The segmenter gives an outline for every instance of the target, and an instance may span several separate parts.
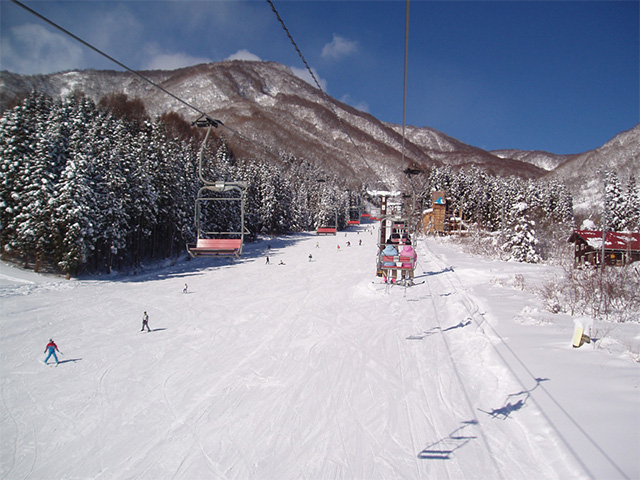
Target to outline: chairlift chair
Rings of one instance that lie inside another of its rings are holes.
[[[318,226],[317,229],[316,234],[319,235],[337,235],[338,221],[338,216],[337,211],[336,209],[335,216],[335,222],[334,226]]]
[[[247,186],[246,182],[211,181],[203,177],[202,169],[203,151],[212,128],[216,128],[219,122],[208,117],[201,117],[193,123],[199,127],[208,127],[207,132],[199,153],[199,160],[198,175],[204,186],[199,189],[195,203],[195,213],[194,218],[197,234],[196,243],[187,244],[187,251],[192,257],[207,256],[228,256],[241,257],[244,243],[244,235],[248,232],[245,227],[245,193]],[[203,207],[211,202],[218,202],[239,203],[239,228],[235,231],[209,231],[203,224]]]
[[[360,207],[351,207],[349,210],[349,216],[348,225],[360,225],[361,221],[361,211]]]

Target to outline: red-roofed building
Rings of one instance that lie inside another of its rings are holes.
[[[618,266],[623,265],[640,260],[640,233],[606,232],[604,251],[605,257],[605,264]],[[594,265],[601,265],[603,235],[601,231],[577,230],[569,237],[568,242],[574,243],[575,249],[575,266],[579,266],[587,264]]]

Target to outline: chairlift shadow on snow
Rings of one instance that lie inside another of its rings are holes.
[[[450,266],[438,271],[423,271],[423,275],[428,276],[432,276],[450,272],[453,272],[454,270],[452,266]],[[415,277],[418,278],[420,277]]]
[[[461,426],[452,431],[449,435],[427,446],[418,454],[418,458],[428,460],[449,460],[454,452],[463,447],[471,441],[477,438],[476,436],[467,435],[463,435],[463,430],[472,425],[477,425],[477,420],[470,420],[468,421],[463,421]]]
[[[444,329],[442,329],[439,327],[433,327],[427,331],[417,334],[413,334],[405,338],[408,340],[422,340],[427,337],[433,335],[439,331],[445,332],[460,328],[464,328],[472,323],[468,317],[465,321],[461,321],[457,324]]]
[[[544,381],[550,380],[546,378],[536,378],[536,384],[533,388],[512,394],[508,394],[505,406],[488,411],[477,409],[493,418],[497,418],[505,420],[513,413],[520,410],[526,406],[526,403],[530,397],[532,392]]]

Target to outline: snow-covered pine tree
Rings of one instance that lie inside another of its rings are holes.
[[[626,222],[624,211],[624,200],[619,179],[615,171],[605,171],[605,197],[606,219],[606,225],[607,231],[619,231],[623,229]]]
[[[35,271],[39,271],[42,262],[46,260],[53,252],[51,224],[51,207],[50,203],[54,194],[54,188],[59,167],[55,164],[59,159],[50,155],[54,149],[50,146],[60,141],[59,129],[61,121],[57,116],[56,110],[60,110],[60,104],[54,105],[50,98],[43,95],[33,95],[34,103],[29,106],[34,124],[34,128],[31,139],[32,143],[32,154],[23,160],[23,167],[24,185],[21,197],[22,205],[19,213],[14,217],[15,225],[15,237],[11,245],[25,257],[35,259]]]
[[[621,227],[623,231],[640,232],[640,187],[636,182],[636,177],[632,174],[628,181],[626,190],[623,197],[623,202],[622,211],[624,222]]]
[[[537,251],[537,246],[538,242],[535,231],[535,222],[529,218],[529,207],[527,203],[522,200],[511,205],[508,214],[507,226],[505,231],[507,239],[501,248],[510,254],[511,259],[519,262],[534,263],[539,263],[541,259]]]
[[[94,214],[98,209],[97,202],[93,188],[93,179],[90,165],[84,152],[75,152],[68,159],[56,189],[57,193],[52,204],[53,208],[52,221],[55,229],[54,240],[56,248],[54,258],[61,270],[69,276],[76,273],[82,265],[86,263],[90,254],[94,249]]]
[[[53,103],[50,98],[34,91],[25,100],[23,104],[4,114],[0,127],[0,149],[2,184],[0,203],[2,214],[0,221],[0,236],[3,252],[23,257],[27,262],[38,255],[46,254],[46,239],[41,239],[40,234],[46,234],[45,215],[49,195],[48,172],[37,156],[39,134],[43,131]],[[40,209],[29,203],[39,201]],[[38,217],[30,219],[30,214],[35,211]]]

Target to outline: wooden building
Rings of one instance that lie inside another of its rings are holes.
[[[604,249],[605,265],[619,266],[640,260],[640,233],[606,232]],[[574,262],[574,266],[591,265],[600,265],[602,261],[603,245],[603,236],[602,231],[577,230],[569,237],[568,242],[573,243],[575,255]]]
[[[431,207],[423,212],[423,229],[426,234],[440,234],[461,233],[466,231],[466,226],[463,220],[461,212],[457,211],[447,199],[445,191],[434,191],[431,196]]]

